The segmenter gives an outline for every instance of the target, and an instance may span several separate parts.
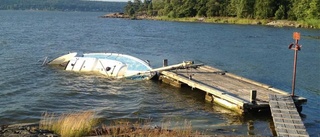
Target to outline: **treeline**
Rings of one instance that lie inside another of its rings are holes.
[[[69,11],[92,11],[113,12],[123,12],[123,7],[127,4],[124,2],[107,2],[76,0],[0,0],[0,10],[48,10]]]
[[[295,20],[316,19],[320,19],[320,0],[144,0],[143,2],[140,0],[134,0],[133,2],[129,1],[125,7],[125,13],[131,16],[139,14],[145,14],[149,16],[166,16],[172,18],[195,17],[236,17],[240,18],[261,19],[282,19]]]

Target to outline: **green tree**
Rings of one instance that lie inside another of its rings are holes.
[[[132,2],[128,1],[125,11],[128,15],[133,15],[139,13],[147,14],[150,16],[156,15],[159,16],[167,16],[172,18],[189,17],[199,16],[200,17],[225,16],[243,18],[250,18],[265,19],[269,18],[282,19],[296,20],[315,19],[320,19],[320,0],[143,0],[143,2],[140,0],[135,0]],[[16,4],[6,7],[14,9],[24,7],[20,3],[16,3]],[[85,9],[88,7],[94,7],[94,5],[87,6],[79,7]],[[64,2],[59,2],[52,5],[58,5]],[[0,10],[2,6],[3,7],[0,0]],[[10,2],[10,0],[4,0],[2,1]],[[73,7],[72,3],[69,7]],[[59,6],[54,6],[53,9]],[[60,1],[62,0],[55,0]]]
[[[289,4],[287,6],[288,10],[287,8],[287,19],[290,20],[296,20],[297,19],[294,12],[294,6],[293,5],[295,0],[289,0]]]
[[[273,17],[274,13],[273,15],[274,5],[275,5],[274,0],[256,0],[254,7],[254,14],[255,18],[260,19],[266,19],[270,17]]]
[[[178,10],[178,17],[192,17],[196,16],[197,12],[195,8],[194,8],[196,4],[196,0],[183,0],[182,2],[182,6],[179,6],[177,10]]]
[[[227,12],[229,16],[235,16],[239,18],[241,18],[246,17],[244,18],[252,17],[253,11],[253,6],[255,2],[254,0],[231,0],[230,3],[229,2],[227,9],[228,7],[228,12]]]
[[[254,14],[254,5],[256,0],[246,0],[244,4],[246,5],[245,8],[244,13],[244,17],[249,18],[253,18]]]
[[[153,5],[151,1],[150,2],[148,5],[148,13],[146,13],[150,16],[154,16],[154,14]]]
[[[307,11],[306,10],[307,14],[307,18],[310,19],[320,19],[320,0],[311,0],[310,4],[309,2],[309,7]]]
[[[275,0],[275,5],[273,6],[278,8],[279,9],[275,9],[275,15],[274,15],[277,20],[277,18],[282,19],[287,19],[288,17],[288,11],[290,10],[291,6],[291,0]],[[283,15],[284,16],[279,18],[279,15],[280,17],[283,11],[284,12]]]
[[[207,16],[211,17],[215,16],[219,16],[220,14],[219,15],[220,9],[220,2],[217,0],[209,0],[206,5],[207,11],[207,13],[206,11]]]
[[[228,5],[229,5],[231,0],[219,0],[220,2],[220,16],[229,16],[228,9]]]
[[[165,4],[163,0],[153,0],[151,1],[153,9],[155,10],[159,10],[163,9]]]
[[[207,9],[206,4],[208,0],[197,0],[195,7],[195,8],[197,12],[197,16],[204,17],[208,16],[206,14]]]
[[[125,13],[129,15],[129,16],[133,16],[135,14],[135,10],[132,2],[130,1],[128,1],[127,5],[125,7]]]
[[[150,2],[149,0],[144,0],[143,4],[141,4],[140,10],[143,11],[147,11],[148,10],[148,6]]]
[[[169,13],[173,14],[174,13],[175,15],[176,11],[174,10],[174,6],[173,8],[172,4],[166,4],[163,10],[163,15],[168,15]],[[171,17],[175,17],[177,16],[173,16]]]
[[[278,9],[275,13],[275,18],[278,19],[285,19],[285,9],[283,5],[280,5]]]
[[[292,4],[291,12],[293,13],[297,20],[301,20],[305,19],[308,15],[307,11],[309,10],[309,2],[310,4],[311,0],[294,0],[294,2]]]
[[[142,4],[141,0],[134,0],[133,5],[134,11],[137,12],[141,10]]]
[[[183,5],[183,1],[181,0],[165,0],[164,3],[164,11],[163,9],[162,14],[172,18],[176,18],[179,17],[178,13],[180,9],[181,5]]]
[[[235,16],[233,17],[237,16],[237,12],[238,0],[231,0],[227,7],[227,10],[228,16]]]

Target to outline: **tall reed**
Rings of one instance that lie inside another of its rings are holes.
[[[97,126],[98,122],[94,117],[95,116],[94,112],[90,111],[86,111],[84,112],[70,113],[66,114],[58,115],[51,113],[43,113],[42,117],[40,121],[39,128],[55,132],[63,137],[79,137],[91,135],[95,136],[99,135],[106,136],[119,136],[134,137],[139,136],[148,137],[161,136],[165,137],[172,136],[203,136],[198,132],[193,132],[192,129],[191,122],[185,120],[183,123],[175,122],[177,123],[171,123],[171,121],[162,123],[159,127],[151,124],[151,120],[149,119],[143,121],[131,122],[127,120],[119,120],[115,121],[109,126],[105,125],[105,124]]]
[[[88,134],[92,131],[94,126],[98,123],[94,118],[95,114],[91,111],[86,111],[84,112],[73,113],[63,114],[59,116],[58,116],[52,113],[47,113],[47,112],[43,114],[39,125],[40,129],[44,129],[48,130],[53,131],[63,137],[80,137],[86,135],[90,135]]]

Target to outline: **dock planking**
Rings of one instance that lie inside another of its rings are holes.
[[[215,68],[210,66],[204,65],[193,65],[193,66],[182,68],[177,68],[170,70],[160,72],[160,78],[163,82],[171,84],[175,86],[179,86],[182,84],[186,84],[192,88],[196,88],[206,92],[206,100],[220,105],[233,110],[241,114],[244,114],[251,111],[260,111],[265,109],[269,109],[269,94],[290,96],[290,94],[286,92],[268,85],[255,81]],[[307,101],[304,97],[295,97],[294,100],[299,105]]]
[[[294,136],[301,137],[307,137],[309,136],[302,121],[294,103],[292,96],[280,95],[269,95],[269,103],[272,115],[277,136],[285,136],[296,137]]]

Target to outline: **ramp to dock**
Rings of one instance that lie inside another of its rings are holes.
[[[270,108],[272,115],[277,136],[303,137],[307,137],[309,136],[301,119],[293,100],[291,96],[283,95],[276,95],[273,94],[269,95],[269,102]]]

